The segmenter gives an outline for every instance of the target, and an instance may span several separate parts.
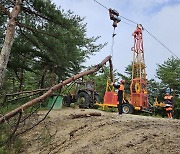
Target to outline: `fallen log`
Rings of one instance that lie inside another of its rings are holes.
[[[56,85],[55,85],[52,87],[46,92],[42,95],[24,104],[17,108],[6,114],[2,117],[0,119],[0,124],[4,123],[5,121],[10,119],[10,118],[30,107],[44,100],[48,97],[52,95],[55,91],[63,87],[63,86],[68,84],[86,75],[92,74],[96,72],[106,64],[106,62],[110,61],[109,62],[110,66],[110,69],[112,69],[112,65],[111,56],[107,56],[102,62],[95,66],[91,69],[80,73],[75,75],[72,77],[63,81],[60,83]],[[110,73],[111,81],[113,81],[112,76],[113,78],[112,71],[113,70],[110,70]]]
[[[75,114],[71,114],[70,116],[72,119],[81,118],[89,117],[94,116],[101,116],[101,113],[97,112],[92,112],[94,113],[85,113]]]

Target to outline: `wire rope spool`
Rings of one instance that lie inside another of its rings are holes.
[[[137,82],[135,84],[135,89],[136,93],[140,93],[141,89],[140,84],[141,83]]]

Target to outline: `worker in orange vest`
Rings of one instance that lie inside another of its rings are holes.
[[[164,102],[166,105],[165,109],[168,116],[168,118],[172,118],[173,116],[173,111],[174,103],[174,99],[172,95],[170,95],[170,89],[168,89],[167,88],[166,93],[164,97]]]
[[[118,88],[118,106],[117,104],[119,115],[121,116],[123,111],[122,110],[123,97],[124,89],[125,80],[121,80],[120,83],[121,81],[120,85],[117,85],[113,83],[112,84],[117,90]]]

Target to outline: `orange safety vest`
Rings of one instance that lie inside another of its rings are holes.
[[[169,104],[172,105],[173,104],[172,100],[173,96],[169,95],[171,96],[164,96],[164,100],[165,104]],[[170,106],[166,106],[166,111],[171,110],[172,110],[172,107]]]
[[[168,107],[164,109],[167,111],[172,111],[174,109],[172,107]]]
[[[124,85],[122,83],[119,88],[119,90],[124,91]]]
[[[164,96],[164,100],[169,100],[169,101],[174,97],[170,95],[171,96]]]

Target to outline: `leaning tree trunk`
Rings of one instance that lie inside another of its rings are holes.
[[[107,56],[104,60],[93,68],[89,70],[85,71],[75,75],[74,76],[63,81],[56,85],[55,85],[48,90],[47,92],[40,96],[28,102],[17,108],[6,114],[2,117],[0,119],[0,124],[1,124],[12,117],[28,108],[38,103],[39,103],[44,100],[48,97],[52,95],[55,91],[61,88],[69,83],[70,83],[86,75],[92,74],[96,72],[101,68],[109,61],[110,67],[112,69],[112,65],[111,56]],[[110,78],[111,77],[114,77],[112,76],[114,75],[110,74]],[[111,73],[113,72],[112,70],[109,72]],[[114,80],[111,78],[111,82],[112,81]]]
[[[21,10],[21,6],[22,0],[16,0],[16,4],[11,13],[10,14],[10,19],[8,24],[5,38],[4,42],[0,55],[0,89],[2,88],[5,75],[5,70],[6,72],[7,65],[9,58],[10,53],[14,40],[14,36],[16,24],[16,20],[15,20],[20,12]]]

